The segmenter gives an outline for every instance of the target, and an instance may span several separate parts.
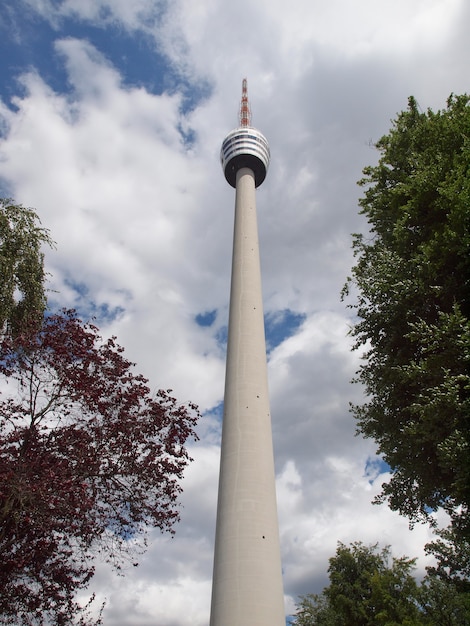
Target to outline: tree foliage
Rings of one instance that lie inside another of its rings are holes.
[[[184,443],[193,435],[198,412],[193,405],[179,405],[169,392],[161,391],[153,398],[143,377],[132,373],[132,363],[125,359],[114,338],[102,341],[95,326],[82,323],[72,310],[46,317],[39,331],[34,325],[17,335],[5,335],[0,345],[0,372],[5,378],[0,402],[0,622],[15,624],[69,624],[80,611],[75,599],[77,590],[86,588],[93,574],[93,558],[99,551],[119,566],[122,556],[145,544],[145,531],[148,526],[171,532],[178,515],[179,478],[190,459]]]
[[[427,576],[424,580],[420,588],[418,597],[420,605],[421,619],[424,626],[461,626],[470,623],[470,593],[462,591],[452,583],[435,576]]]
[[[353,407],[359,432],[377,441],[378,451],[393,470],[391,480],[385,484],[378,501],[388,501],[390,507],[407,516],[412,523],[424,519],[432,522],[432,512],[441,507],[449,513],[460,536],[470,538],[470,207],[470,98],[450,96],[446,110],[421,112],[415,100],[410,97],[408,109],[398,115],[389,133],[376,144],[381,156],[378,165],[365,168],[361,184],[366,190],[359,204],[370,225],[370,235],[354,235],[353,249],[357,260],[345,289],[347,295],[353,285],[357,294],[357,321],[352,331],[356,347],[365,349],[357,380],[364,384],[367,397],[365,404]]]
[[[452,584],[458,592],[464,592],[470,594],[470,542],[467,538],[463,536],[453,527],[443,529],[439,529],[435,533],[439,538],[425,545],[425,552],[433,555],[436,561],[435,565],[427,567],[428,575],[433,578],[437,578],[446,583]]]
[[[415,626],[421,625],[417,600],[418,594],[418,587],[412,574],[416,560],[405,558],[392,558],[388,547],[379,550],[378,545],[366,546],[359,541],[347,546],[339,542],[335,557],[330,558],[328,571],[330,583],[320,595],[303,596],[299,605],[296,621],[296,626],[385,626],[396,626],[400,625]]]
[[[36,213],[31,209],[26,208],[7,199],[0,199],[0,332],[4,332],[7,327],[14,333],[18,332],[23,324],[40,323],[46,306],[45,287],[45,276],[43,260],[42,245],[52,246],[52,242],[47,230],[41,227]]]
[[[329,584],[320,595],[311,594],[300,598],[295,622],[296,626],[457,626],[470,623],[470,593],[455,585],[455,581],[442,578],[434,572],[429,573],[419,586],[413,576],[415,560],[407,557],[392,558],[389,546],[379,550],[378,544],[367,546],[358,541],[347,546],[339,542],[335,556],[329,560]]]

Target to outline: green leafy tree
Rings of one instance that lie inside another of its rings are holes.
[[[329,584],[321,594],[310,594],[300,598],[295,621],[296,626],[460,626],[470,623],[470,594],[468,588],[457,584],[453,578],[440,576],[432,567],[419,586],[413,575],[416,560],[406,557],[392,558],[389,546],[380,550],[378,545],[367,546],[358,541],[349,546],[339,543],[335,556],[329,560]]]
[[[470,593],[461,591],[456,585],[433,575],[428,575],[423,582],[420,588],[419,599],[423,622],[426,626],[461,626],[470,623]]]
[[[330,558],[328,571],[330,583],[320,595],[304,596],[301,600],[295,622],[297,626],[421,626],[422,622],[417,600],[419,595],[418,586],[412,574],[415,564],[415,559],[402,558],[392,558],[389,546],[380,550],[377,545],[369,546],[356,542],[347,546],[339,542],[335,557]]]
[[[461,536],[455,528],[450,527],[446,529],[441,529],[435,532],[439,538],[425,546],[425,551],[435,557],[436,561],[435,565],[427,567],[428,578],[439,579],[445,583],[451,584],[459,592],[468,593],[470,598],[470,543],[466,538]]]
[[[38,216],[33,210],[14,203],[8,199],[0,199],[0,333],[8,329],[14,334],[19,332],[23,325],[29,325],[33,322],[40,324],[46,306],[45,285],[45,275],[42,249],[43,245],[52,246],[52,241],[49,236],[48,231],[41,227]]]
[[[357,260],[343,294],[357,293],[355,308],[357,320],[352,331],[356,349],[365,349],[357,379],[365,386],[366,402],[353,408],[360,433],[375,440],[380,453],[391,468],[392,476],[377,499],[408,517],[411,523],[421,520],[433,521],[432,513],[441,507],[449,513],[458,536],[470,537],[470,204],[470,98],[464,95],[449,97],[446,110],[421,112],[415,100],[410,98],[407,110],[399,114],[390,131],[376,144],[380,154],[378,165],[365,168],[361,184],[366,190],[359,204],[370,225],[369,235],[354,235],[353,248]]]
[[[297,609],[298,609],[295,621],[295,626],[336,626],[338,623],[336,614],[330,605],[327,597],[323,594],[309,594],[301,597]]]

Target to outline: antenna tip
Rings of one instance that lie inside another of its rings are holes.
[[[245,77],[242,82],[242,95],[240,109],[239,119],[241,127],[249,127],[251,124],[251,113],[250,106],[248,101],[247,88],[247,80]]]

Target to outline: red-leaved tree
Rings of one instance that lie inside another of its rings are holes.
[[[87,587],[94,573],[93,560],[100,551],[118,567],[122,557],[138,545],[144,549],[146,529],[154,527],[171,532],[178,517],[178,497],[181,491],[179,480],[190,459],[185,446],[188,437],[194,437],[198,411],[194,405],[181,406],[168,392],[160,391],[153,398],[144,377],[132,374],[133,364],[125,359],[114,338],[102,341],[95,326],[81,322],[72,310],[45,318],[42,329],[2,338],[0,346],[0,372],[3,376],[0,399],[0,624],[70,624],[81,611],[76,599],[76,592]]]

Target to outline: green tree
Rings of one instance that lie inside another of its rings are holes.
[[[381,156],[377,165],[365,168],[360,184],[366,189],[359,205],[369,222],[370,232],[367,236],[356,234],[353,241],[356,263],[344,290],[345,295],[355,290],[357,321],[352,330],[356,349],[365,349],[356,381],[363,383],[367,397],[364,404],[352,407],[360,433],[375,440],[379,452],[392,469],[392,479],[383,486],[377,502],[387,501],[390,507],[408,517],[411,523],[421,520],[433,521],[432,513],[441,507],[449,513],[459,537],[470,537],[470,218],[470,97],[450,96],[446,110],[421,112],[415,100],[410,97],[408,109],[398,115],[389,133],[376,143]]]
[[[389,546],[380,550],[378,545],[366,546],[358,541],[349,546],[339,543],[335,556],[329,560],[329,584],[321,594],[309,594],[300,598],[295,622],[296,626],[458,626],[470,623],[470,593],[468,587],[457,584],[454,578],[441,576],[432,568],[428,568],[428,574],[419,586],[413,576],[415,560],[407,557],[392,558]]]
[[[421,586],[419,599],[423,622],[427,626],[461,626],[470,623],[470,593],[460,591],[456,585],[450,582],[437,577],[428,575]]]
[[[41,322],[46,305],[45,286],[45,275],[42,250],[43,245],[52,246],[52,242],[46,229],[42,228],[37,214],[33,210],[14,203],[8,199],[0,199],[0,334],[9,329],[14,334],[18,333],[22,326]]]
[[[425,551],[435,557],[437,563],[433,566],[427,566],[428,578],[439,579],[445,583],[449,583],[459,592],[470,594],[470,543],[466,538],[461,536],[456,529],[451,527],[446,529],[441,529],[435,532],[439,539],[425,545]]]
[[[336,614],[330,605],[327,597],[323,594],[308,594],[301,597],[297,609],[295,624],[297,626],[336,626],[338,623]]]
[[[339,542],[335,557],[330,558],[328,571],[330,583],[320,595],[312,595],[301,597],[296,618],[296,626],[419,626],[423,624],[418,604],[419,593],[417,584],[412,574],[415,564],[415,559],[402,558],[392,558],[389,546],[379,550],[378,545],[366,546],[358,541],[347,546]]]

